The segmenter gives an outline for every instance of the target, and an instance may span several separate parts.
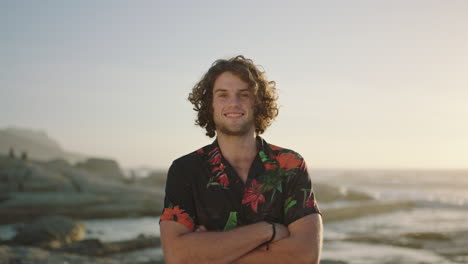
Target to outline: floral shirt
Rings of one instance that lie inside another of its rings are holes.
[[[197,225],[204,225],[208,230],[215,231],[229,230],[239,226],[246,225],[265,220],[288,225],[303,216],[320,212],[314,197],[312,186],[304,159],[296,152],[269,144],[262,137],[257,137],[259,150],[249,172],[246,182],[242,181],[233,168],[222,155],[217,141],[174,161],[169,170],[166,186],[166,193],[163,210],[160,221],[177,221],[193,231]]]

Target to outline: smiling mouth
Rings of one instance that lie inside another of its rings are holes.
[[[227,113],[223,115],[226,117],[234,117],[232,118],[240,117],[244,115],[243,113]]]

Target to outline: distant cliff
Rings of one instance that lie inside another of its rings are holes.
[[[27,152],[28,158],[36,160],[45,161],[55,159],[63,159],[68,161],[69,163],[74,164],[80,161],[84,161],[87,157],[82,154],[68,152],[62,149],[58,142],[48,136],[44,131],[27,129],[25,128],[17,128],[10,127],[5,129],[0,129],[0,154],[8,154],[12,147],[16,156],[20,156],[22,152]]]

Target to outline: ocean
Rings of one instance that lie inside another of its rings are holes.
[[[330,259],[347,263],[468,263],[468,244],[454,245],[461,247],[459,251],[452,255],[435,253],[445,252],[442,248],[438,250],[432,250],[430,243],[444,243],[438,239],[445,239],[444,234],[468,232],[468,171],[464,170],[351,170],[343,171],[333,170],[311,170],[310,174],[313,182],[339,186],[342,193],[351,190],[360,191],[368,194],[380,202],[401,201],[410,201],[414,203],[414,208],[398,210],[387,213],[328,223],[324,221],[324,242],[322,259]],[[404,246],[405,238],[412,233],[427,233],[437,238],[426,239],[416,246]],[[344,202],[320,203],[320,197],[316,197],[322,209],[352,206],[359,206],[360,202]],[[348,238],[361,238],[370,236],[375,239],[357,239],[351,240]],[[391,245],[398,238],[399,246]],[[447,248],[451,245],[447,242]],[[393,239],[383,239],[389,237]]]

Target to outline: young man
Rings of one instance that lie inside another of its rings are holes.
[[[320,212],[315,201],[311,183],[304,160],[298,153],[269,144],[258,135],[264,132],[278,113],[275,83],[267,81],[263,73],[252,62],[241,55],[227,60],[217,60],[194,88],[189,98],[198,114],[196,124],[206,129],[208,137],[216,137],[215,142],[174,161],[169,170],[166,186],[165,206],[160,221],[161,238],[166,263],[284,263],[288,262],[301,263],[319,263],[322,240],[322,225]]]

